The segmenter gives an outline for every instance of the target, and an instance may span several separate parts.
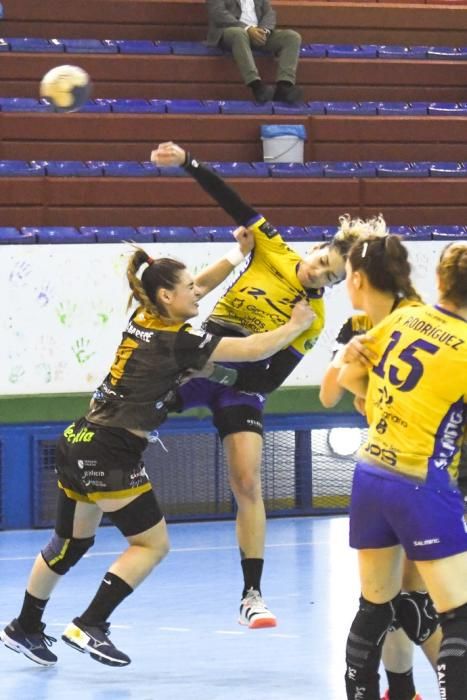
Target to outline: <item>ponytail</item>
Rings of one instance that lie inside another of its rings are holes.
[[[128,310],[135,301],[145,308],[148,312],[155,316],[163,316],[165,312],[164,305],[157,299],[157,293],[160,288],[173,289],[178,282],[180,272],[186,268],[184,264],[171,258],[160,258],[154,261],[142,248],[136,248],[129,261],[127,268],[127,277],[131,291],[127,306]],[[140,273],[141,269],[146,263],[146,268]]]

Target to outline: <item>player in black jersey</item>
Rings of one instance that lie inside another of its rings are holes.
[[[94,394],[87,414],[70,425],[58,442],[56,460],[59,491],[56,524],[52,538],[36,559],[29,578],[21,612],[0,634],[0,638],[7,647],[44,666],[53,665],[58,659],[49,649],[54,639],[44,633],[43,613],[53,589],[64,574],[83,557],[93,544],[96,530],[104,512],[127,539],[128,547],[111,565],[89,607],[67,626],[61,638],[68,644],[104,664],[120,667],[131,663],[128,655],[116,648],[109,639],[109,616],[167,554],[169,546],[165,521],[142,462],[142,454],[147,445],[148,434],[165,420],[171,394],[190,370],[205,371],[212,381],[229,382],[229,370],[212,364],[216,361],[256,361],[267,357],[292,341],[311,324],[315,316],[303,301],[295,305],[289,322],[269,333],[245,338],[222,338],[192,330],[186,320],[198,314],[198,300],[219,284],[232,270],[239,251],[217,262],[193,279],[182,262],[166,258],[152,260],[145,251],[138,248],[129,261],[127,276],[132,293],[130,299],[138,304],[127,325],[109,373]],[[245,240],[251,241],[248,232],[241,230]]]

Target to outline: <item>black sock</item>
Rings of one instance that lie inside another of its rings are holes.
[[[413,700],[416,693],[414,684],[412,668],[410,670],[404,673],[394,673],[386,670],[389,688],[389,700]]]
[[[119,604],[129,595],[134,591],[123,579],[110,572],[107,572],[94,598],[86,610],[79,618],[84,623],[90,625],[96,625],[105,621]]]
[[[25,594],[22,608],[20,614],[17,619],[21,626],[25,632],[36,632],[40,630],[41,626],[42,616],[46,606],[48,599],[45,600],[34,597],[26,591]]]
[[[245,596],[247,591],[252,588],[261,594],[260,586],[264,560],[259,558],[244,558],[241,562],[244,580],[244,587],[242,595],[242,599]]]

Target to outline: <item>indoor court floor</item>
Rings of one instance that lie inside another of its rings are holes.
[[[103,666],[59,641],[52,649],[60,657],[56,667],[43,668],[0,645],[0,700],[258,700],[344,700],[344,651],[348,628],[355,612],[358,598],[356,555],[347,547],[347,517],[314,517],[269,520],[263,588],[264,598],[279,619],[277,628],[250,630],[237,624],[238,603],[241,590],[241,572],[233,522],[212,522],[169,525],[172,550],[166,559],[112,616],[112,640],[133,659],[132,664],[122,669]],[[113,527],[100,528],[94,549],[60,582],[46,611],[47,633],[59,639],[64,626],[86,607],[108,566],[126,543]],[[26,579],[36,553],[48,541],[48,530],[0,532],[0,623],[3,628],[19,611]],[[424,700],[438,700],[435,674],[417,650],[415,664],[417,688]],[[381,685],[382,693],[386,688],[384,674]]]

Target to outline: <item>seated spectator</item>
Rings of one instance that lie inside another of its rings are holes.
[[[302,101],[302,90],[295,83],[301,37],[296,31],[288,29],[276,29],[276,14],[268,0],[207,0],[207,4],[209,23],[207,41],[208,46],[219,46],[231,50],[244,82],[252,91],[256,102],[261,104],[273,100],[294,104]],[[256,47],[272,53],[278,59],[277,80],[275,88],[262,82],[252,51]]]

